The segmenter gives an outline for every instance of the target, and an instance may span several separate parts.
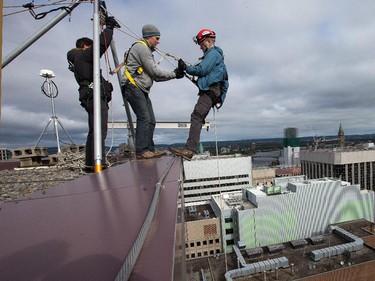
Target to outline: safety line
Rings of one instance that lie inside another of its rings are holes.
[[[219,161],[218,144],[217,135],[216,116],[216,110],[214,106],[213,108],[214,130],[215,136],[215,140],[216,156],[217,172],[218,178],[218,182],[220,201],[220,208],[223,209],[222,203],[223,205],[222,198],[221,187],[220,172]],[[223,247],[224,251],[224,255],[225,261],[226,271],[228,271],[228,265],[227,256],[226,247]],[[225,217],[224,219],[222,213],[221,216],[221,221],[224,225],[225,227]],[[222,238],[224,238],[224,232],[222,235]],[[222,244],[224,244],[224,241],[222,241]]]
[[[137,260],[142,248],[152,222],[155,213],[159,198],[160,190],[163,185],[164,180],[175,161],[176,161],[177,157],[175,156],[160,179],[156,184],[154,193],[151,204],[141,229],[138,234],[136,239],[131,248],[118,274],[115,279],[115,281],[127,281],[129,278],[133,270]]]

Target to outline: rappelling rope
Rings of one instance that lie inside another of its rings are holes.
[[[111,98],[110,105],[110,111],[111,135],[111,141],[110,146],[105,156],[107,158],[111,151],[113,147],[114,143],[114,120],[113,105],[112,100]],[[104,36],[104,41],[106,52],[105,50],[105,55],[104,59],[106,63],[105,62],[106,72],[106,80],[108,81],[110,80],[109,75],[110,72],[111,74],[111,67],[108,52],[108,45],[106,40],[106,36]],[[110,162],[106,159],[107,161],[105,162],[109,163]],[[103,28],[102,26],[102,30],[103,32]]]
[[[111,134],[111,143],[107,153],[106,156],[107,158],[110,153],[113,147],[114,141],[114,119],[113,106],[113,102],[112,104],[113,99],[111,99],[110,104],[110,112]],[[106,80],[109,81],[109,76],[110,70],[109,61],[106,60],[109,58],[105,57],[106,64]],[[107,51],[106,52],[107,54]]]
[[[214,127],[215,141],[216,159],[217,169],[218,183],[220,199],[220,205],[221,209],[223,208],[222,203],[223,198],[222,197],[221,189],[220,170],[219,162],[218,143],[217,133],[216,118],[216,109],[217,108],[213,107],[213,111]],[[224,251],[225,263],[226,269],[226,273],[228,270],[228,263],[227,258],[226,247],[223,247]],[[225,218],[221,217],[221,221],[222,220]],[[224,223],[225,225],[225,221],[221,223]]]

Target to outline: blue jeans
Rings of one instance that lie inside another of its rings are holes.
[[[127,100],[136,116],[136,135],[135,139],[136,153],[141,153],[145,151],[154,151],[154,145],[153,138],[155,126],[156,122],[152,105],[151,101],[149,97],[148,93],[144,92],[127,81],[122,88],[122,93],[124,102]]]

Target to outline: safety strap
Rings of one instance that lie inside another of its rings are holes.
[[[124,59],[125,73],[125,74],[127,78],[130,82],[132,84],[136,87],[138,87],[133,77],[129,71],[126,67],[126,65],[129,53],[132,47],[137,43],[141,43],[146,46],[147,46],[147,43],[142,40],[140,40],[134,43],[133,44],[128,51]],[[144,69],[140,66],[137,70],[136,72],[138,75],[142,74],[143,70]]]

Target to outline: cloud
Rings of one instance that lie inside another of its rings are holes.
[[[212,111],[206,119],[218,130],[202,131],[202,140],[223,140],[282,137],[284,127],[298,127],[300,136],[317,135],[336,135],[341,122],[346,134],[359,134],[372,133],[375,125],[372,121],[375,81],[374,55],[375,43],[375,20],[372,15],[375,5],[372,1],[365,0],[360,4],[348,0],[322,1],[284,1],[280,2],[268,0],[166,1],[130,1],[107,2],[108,10],[121,22],[122,30],[115,30],[114,38],[117,52],[120,62],[124,53],[141,33],[142,25],[150,23],[155,24],[162,32],[159,48],[194,64],[202,54],[198,46],[193,43],[192,38],[201,28],[212,28],[217,34],[217,45],[223,49],[229,74],[230,89],[225,104],[214,116]],[[76,39],[83,36],[92,37],[92,3],[88,1],[81,4],[67,17],[5,67],[2,73],[2,110],[0,128],[0,145],[7,148],[34,144],[51,116],[50,100],[40,92],[43,78],[39,76],[40,69],[52,69],[56,75],[54,81],[58,87],[59,94],[55,101],[57,116],[76,143],[84,143],[87,131],[87,115],[78,103],[77,85],[71,72],[67,69],[66,52],[74,46]],[[191,112],[197,99],[197,89],[187,78],[154,84],[150,95],[158,121],[189,121]],[[51,13],[41,20],[35,20],[26,12],[5,16],[3,22],[3,59],[56,16],[58,12]],[[101,65],[106,77],[115,85],[109,120],[127,120],[117,79],[107,74],[109,68],[115,68],[110,50],[109,61],[101,60]],[[183,129],[160,129],[155,132],[155,143],[173,143],[186,141],[188,131]],[[116,131],[112,136],[110,131],[106,142],[118,144],[127,141],[127,131]],[[23,6],[23,2],[19,0],[4,0],[4,15],[24,9],[7,7]],[[171,58],[161,60],[159,67],[165,70],[173,70],[177,63]],[[34,0],[35,5],[52,3],[46,0]],[[36,11],[41,12],[50,10],[52,6],[44,6]],[[156,61],[160,61],[160,56],[155,54]]]

